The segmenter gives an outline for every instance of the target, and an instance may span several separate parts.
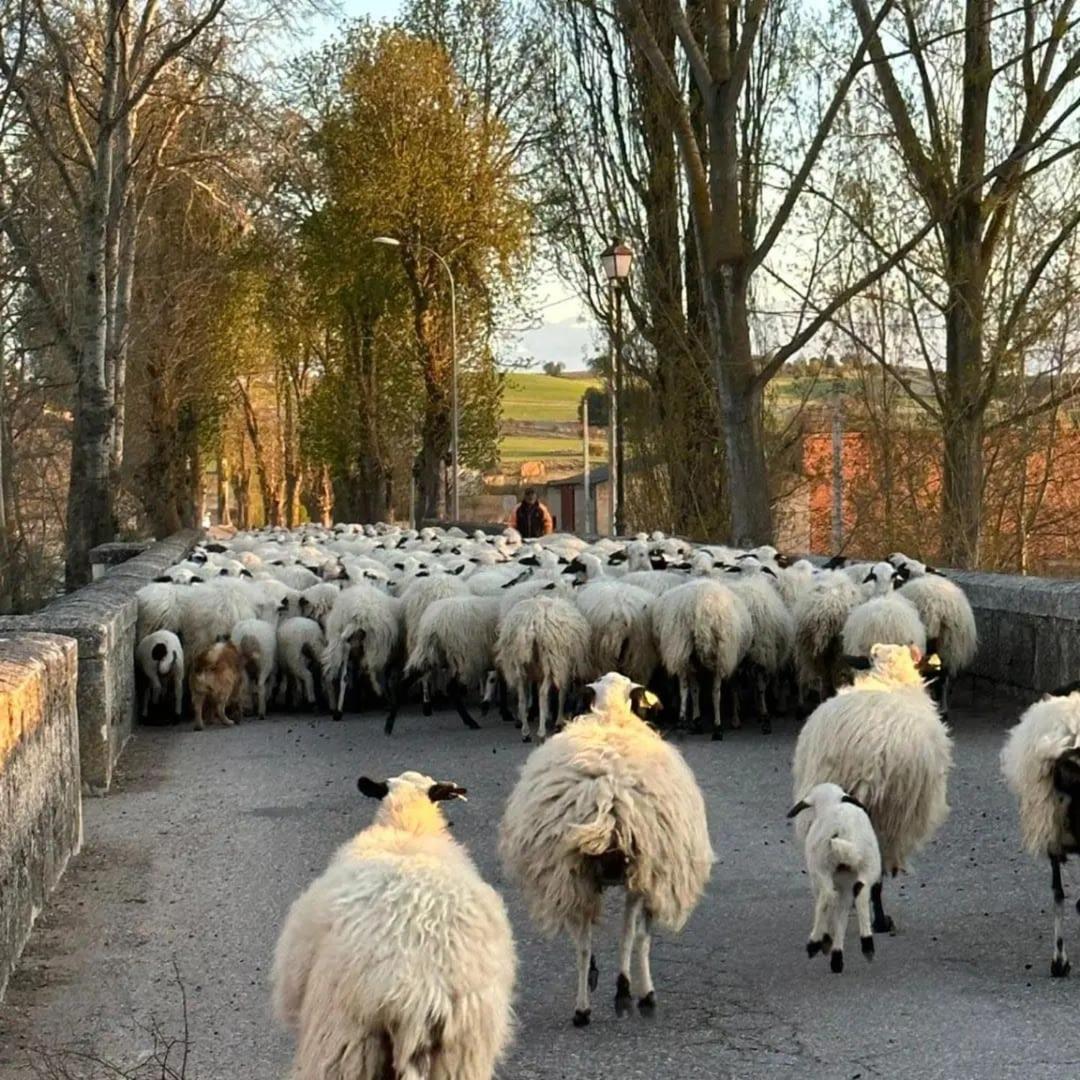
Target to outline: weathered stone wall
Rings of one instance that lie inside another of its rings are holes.
[[[963,588],[974,610],[979,633],[979,652],[971,675],[979,680],[1014,691],[1025,697],[1033,697],[1080,679],[1080,582],[1076,581],[957,571],[949,571],[947,576]]]
[[[136,709],[134,663],[137,604],[134,596],[138,589],[188,554],[200,535],[195,530],[183,532],[156,543],[142,553],[115,566],[92,584],[58,599],[39,612],[26,616],[0,618],[0,633],[45,632],[75,638],[78,643],[78,706],[82,787],[90,794],[105,794],[111,783],[114,766],[133,730]]]
[[[35,919],[71,857],[80,848],[82,833],[78,721],[76,706],[77,644],[73,639],[49,635],[23,634],[0,637],[0,999]]]

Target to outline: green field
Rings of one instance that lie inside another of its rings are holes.
[[[519,464],[524,461],[562,459],[572,459],[576,462],[580,462],[582,457],[582,446],[580,440],[555,436],[507,435],[500,440],[500,458],[504,465]],[[594,463],[606,459],[606,443],[591,440],[591,458]]]
[[[578,419],[578,402],[589,386],[598,386],[600,381],[589,375],[573,375],[562,377],[555,377],[542,374],[513,372],[508,374],[503,397],[503,418],[507,420],[526,421],[570,422]]]

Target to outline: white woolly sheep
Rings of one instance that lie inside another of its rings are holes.
[[[476,730],[479,726],[468,711],[465,700],[468,688],[479,686],[494,665],[494,653],[498,630],[500,599],[496,597],[465,594],[437,600],[428,605],[420,618],[405,669],[405,680],[445,675],[449,696],[466,726]],[[386,734],[392,733],[397,710],[395,701],[386,720]]]
[[[179,720],[183,710],[184,658],[182,645],[176,634],[168,630],[158,630],[141,638],[136,648],[135,656],[143,681],[140,703],[140,719],[147,720],[150,706],[161,702],[167,689],[171,692],[174,715]]]
[[[1051,966],[1052,977],[1068,976],[1070,966],[1063,936],[1063,909],[1065,896],[1062,882],[1061,867],[1068,855],[1080,852],[1080,687],[1079,683],[1055,691],[1027,709],[1016,726],[1011,730],[1001,754],[1001,768],[1009,788],[1018,799],[1021,830],[1025,848],[1036,857],[1048,857],[1051,863],[1054,906],[1054,948]]]
[[[679,683],[680,701],[679,718],[684,726],[690,724],[691,700],[699,692],[699,679],[704,676],[712,676],[712,739],[723,739],[724,711],[730,716],[734,706],[733,694],[722,695],[723,683],[730,680],[746,655],[752,641],[753,629],[751,618],[744,602],[727,586],[711,578],[697,578],[657,597],[652,606],[654,634],[663,666]]]
[[[623,673],[639,684],[647,685],[655,670],[658,660],[652,633],[651,605],[654,597],[643,589],[614,580],[596,580],[577,591],[575,598],[578,608],[589,623],[591,639],[591,671],[596,674],[611,671]]]
[[[383,782],[360,778],[360,792],[382,800],[373,824],[339,848],[326,871],[292,904],[277,945],[272,976],[275,1013],[297,1042],[292,1074],[293,1080],[387,1080],[490,1080],[511,1036],[511,1001],[516,965],[510,923],[500,895],[482,880],[467,851],[451,837],[438,803],[465,797],[465,789],[411,771]]]
[[[793,616],[786,606],[776,586],[777,572],[752,557],[725,573],[724,582],[745,604],[751,620],[752,636],[744,664],[753,688],[755,701],[762,730],[767,733],[772,731],[766,692],[769,682],[776,684],[789,665],[792,652],[795,625]]]
[[[571,601],[544,593],[518,602],[502,615],[495,650],[496,664],[507,684],[516,694],[523,742],[530,742],[529,716],[532,687],[538,688],[538,740],[543,741],[547,736],[551,694],[557,694],[556,723],[562,719],[567,694],[583,676],[588,660],[590,644],[589,624]]]
[[[395,691],[395,669],[400,663],[401,622],[401,601],[372,586],[360,583],[341,592],[327,620],[326,631],[327,646],[322,659],[325,687],[331,698],[331,715],[336,721],[342,718],[353,661],[380,696],[388,700]]]
[[[853,609],[845,622],[842,638],[843,651],[846,657],[868,657],[874,644],[890,644],[916,646],[922,655],[927,651],[926,633],[916,608],[908,599],[895,592],[871,598]]]
[[[870,908],[870,889],[881,880],[881,859],[878,841],[865,806],[834,783],[821,783],[812,788],[789,810],[788,819],[798,817],[809,811],[805,840],[805,860],[815,899],[814,918],[806,953],[812,958],[820,952],[830,956],[831,971],[842,973],[845,934],[852,902],[856,909],[862,953],[869,961],[874,953]]]
[[[276,673],[276,651],[277,640],[276,629],[260,618],[240,621],[232,629],[230,637],[242,656],[249,689],[253,698],[257,715],[261,719],[266,719],[267,703],[274,686]]]
[[[179,635],[182,627],[185,587],[177,585],[169,581],[155,581],[143,586],[136,592],[137,608],[137,623],[136,632],[137,640],[141,640],[153,632],[164,629]]]
[[[929,574],[910,580],[900,588],[899,593],[914,604],[926,629],[928,651],[939,656],[941,663],[941,675],[936,685],[936,695],[946,716],[949,709],[949,694],[953,680],[971,665],[975,658],[978,647],[977,627],[971,606],[961,587],[940,574]]]
[[[841,668],[843,628],[851,611],[865,599],[860,587],[842,572],[833,570],[820,573],[809,590],[804,593],[794,609],[795,631],[794,651],[800,699],[804,700],[808,694],[815,693],[822,701],[836,688]]]
[[[917,650],[895,645],[875,645],[871,651],[872,670],[819,706],[811,715],[798,736],[793,763],[793,793],[796,801],[817,784],[828,782],[840,785],[867,808],[881,844],[884,867],[892,876],[906,868],[907,860],[929,840],[948,816],[947,781],[952,761],[951,737],[926,689],[918,665],[922,659]],[[883,912],[880,881],[871,888],[875,932],[891,931],[893,922]]]
[[[619,1016],[630,1011],[633,991],[644,1014],[653,1011],[656,1001],[649,963],[651,929],[656,922],[676,932],[684,925],[704,891],[714,859],[709,840],[704,801],[693,774],[678,750],[666,742],[638,715],[659,706],[653,694],[612,672],[593,685],[590,709],[529,756],[507,804],[500,829],[500,853],[508,875],[520,886],[535,921],[545,934],[568,933],[576,943],[578,967],[575,1027],[590,1022],[589,990],[596,987],[597,968],[592,953],[592,932],[600,917],[603,888],[620,885],[627,890],[615,1004]]]
[[[257,617],[255,609],[243,585],[238,579],[217,578],[205,584],[194,584],[181,589],[182,602],[180,635],[187,656],[191,657],[202,653],[217,641],[227,639],[237,622]]]
[[[322,583],[311,587],[301,592],[298,604],[298,612],[305,617],[316,621],[325,629],[326,621],[341,591],[339,587],[330,583]]]
[[[325,637],[321,626],[314,619],[303,617],[295,617],[282,620],[277,629],[277,660],[285,703],[294,701],[294,693],[297,687],[301,690],[304,703],[310,707],[316,704],[316,675],[321,676],[320,663],[325,647]]]

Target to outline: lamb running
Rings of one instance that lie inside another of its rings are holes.
[[[1068,855],[1080,852],[1080,683],[1057,690],[1028,708],[1009,735],[1001,754],[1001,768],[1009,788],[1018,799],[1021,828],[1025,848],[1036,857],[1048,857],[1051,864],[1054,905],[1054,947],[1050,975],[1061,978],[1069,974],[1070,966],[1063,938],[1062,920],[1064,900],[1061,867]]]
[[[805,859],[815,898],[814,920],[807,948],[808,956],[813,957],[820,952],[830,956],[831,971],[842,973],[844,941],[852,899],[856,910],[863,955],[870,961],[874,953],[870,911],[870,889],[881,880],[881,859],[878,842],[866,810],[859,801],[835,784],[821,783],[812,788],[788,813],[789,820],[811,810],[805,841]]]
[[[275,1013],[298,1040],[292,1075],[295,1080],[327,1080],[330,1076],[352,1080],[489,1080],[510,1039],[515,957],[510,926],[502,899],[480,876],[467,851],[450,836],[439,803],[465,797],[465,789],[411,771],[381,783],[362,776],[357,786],[365,796],[382,799],[374,823],[340,848],[325,871],[292,906],[277,945],[272,976]]]
[[[590,709],[528,757],[506,807],[500,831],[500,853],[507,872],[520,885],[535,921],[545,933],[569,932],[577,945],[578,977],[574,1026],[584,1026],[590,1019],[589,991],[596,986],[597,970],[592,954],[592,931],[600,917],[602,889],[618,885],[626,889],[626,897],[615,1005],[619,1016],[630,1012],[632,987],[641,1011],[650,1014],[657,1004],[649,966],[650,932],[655,921],[675,931],[682,927],[700,899],[713,864],[703,797],[682,755],[655,732],[640,716],[660,706],[654,695],[615,672],[590,685]],[[631,962],[636,952],[637,964],[631,980]]]
[[[880,839],[884,868],[893,876],[906,866],[907,859],[929,840],[948,816],[947,780],[953,757],[950,735],[926,689],[923,679],[922,657],[917,649],[894,645],[875,645],[871,651],[871,670],[819,706],[810,716],[797,739],[793,768],[793,796],[796,802],[818,783],[830,782],[840,785],[866,806]],[[871,887],[875,932],[887,932],[894,926],[883,910],[880,881]]]

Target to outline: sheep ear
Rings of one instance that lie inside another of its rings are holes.
[[[385,798],[389,791],[388,783],[384,781],[376,781],[363,776],[358,779],[357,784],[358,790],[365,796],[369,798],[381,799]]]
[[[742,567],[738,566],[729,566],[724,569],[724,573],[735,574],[742,574]]]
[[[204,583],[205,579],[199,576],[194,575],[189,579],[189,584],[196,583]],[[164,579],[167,580],[172,580],[170,579]]]
[[[646,719],[648,713],[660,709],[661,705],[659,698],[645,687],[638,685],[632,688],[629,695],[632,712],[641,719]]]
[[[862,583],[866,584],[874,582],[877,579],[875,579],[873,571],[870,571],[864,579]]]
[[[762,572],[771,576],[777,579],[777,575],[771,567],[767,566],[762,566]]]
[[[910,653],[913,663],[918,666],[923,657],[922,652],[917,645],[911,644],[909,648]]]
[[[452,783],[437,782],[428,789],[428,796],[430,801],[437,802],[455,800],[467,801],[467,790]]]
[[[458,576],[462,574],[465,568],[464,563],[451,572],[453,575]]]
[[[803,799],[789,810],[786,816],[789,819],[793,818],[803,811],[810,808],[810,804]]]
[[[824,565],[824,569],[839,569],[846,565],[848,557],[838,554],[828,560]]]
[[[156,583],[173,583],[173,579],[167,575],[161,575],[154,578],[153,581]]]
[[[591,685],[587,685],[580,692],[575,710],[576,714],[580,715],[590,712],[596,700],[596,689]]]
[[[245,568],[246,569],[241,570],[239,576],[244,577],[251,579],[254,576],[251,571]]]
[[[1076,692],[1080,691],[1080,680],[1072,683],[1062,686],[1050,692],[1050,697],[1067,697]]]
[[[911,571],[909,566],[906,564],[900,565],[902,566],[897,567],[894,573],[894,580],[898,580],[901,582],[907,582],[910,578]]]
[[[867,809],[858,799],[850,795],[846,794],[842,797],[841,802],[851,804],[862,810],[869,816],[869,813]]]
[[[556,588],[556,584],[553,580],[552,582],[544,586],[543,587],[543,591],[551,591]]]
[[[775,557],[776,564],[781,568],[787,568],[791,566],[793,562],[792,557],[782,553],[778,553]]]
[[[938,576],[945,576],[942,571],[932,566],[927,565],[925,569],[927,574]]]

